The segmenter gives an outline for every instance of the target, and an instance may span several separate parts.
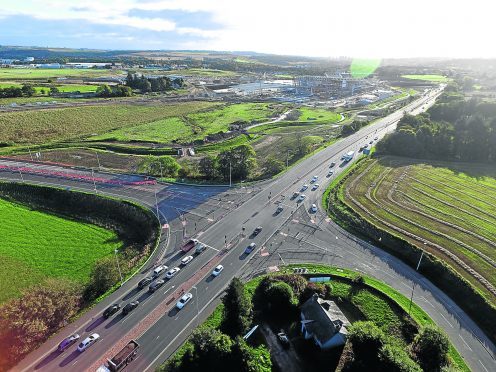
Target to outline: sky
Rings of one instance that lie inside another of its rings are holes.
[[[345,1],[325,0],[119,0],[0,0],[0,45],[15,45],[105,49],[150,50],[195,50],[250,51],[279,54],[325,57],[401,58],[408,57],[476,57],[491,58],[496,57],[494,16],[496,7],[491,0],[375,0],[349,0]]]

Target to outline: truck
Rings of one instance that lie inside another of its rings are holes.
[[[183,252],[187,252],[191,250],[193,248],[198,244],[198,240],[196,239],[189,239],[181,248],[181,249]]]
[[[346,162],[350,161],[353,157],[354,155],[354,151],[350,151],[343,156],[343,160]]]
[[[126,367],[136,356],[139,348],[139,344],[135,340],[131,340],[131,341],[113,357],[107,360],[107,364],[100,366],[97,370],[97,372],[116,372],[120,371]]]

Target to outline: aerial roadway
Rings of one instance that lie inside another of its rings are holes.
[[[414,270],[381,250],[345,232],[327,218],[320,204],[322,194],[332,179],[357,158],[361,147],[370,142],[375,143],[393,129],[405,112],[415,114],[425,111],[443,91],[441,87],[432,90],[401,109],[375,122],[295,165],[276,179],[262,182],[254,186],[229,188],[224,186],[202,187],[156,183],[144,184],[129,182],[137,177],[85,170],[18,162],[6,159],[0,160],[0,179],[56,186],[114,196],[139,202],[157,213],[163,228],[159,245],[143,269],[97,305],[51,338],[17,365],[13,371],[96,370],[123,349],[133,339],[140,345],[134,359],[126,370],[152,371],[175,351],[199,323],[207,317],[217,304],[224,289],[234,276],[248,277],[261,268],[262,261],[284,263],[284,256],[273,250],[272,242],[280,236],[291,234],[289,225],[316,225],[319,233],[301,240],[300,262],[312,261],[304,253],[313,249],[322,249],[331,263],[358,270],[381,279],[409,297],[414,281],[416,286],[414,299],[446,332],[469,366],[474,370],[488,371],[496,369],[494,345],[468,316],[442,292]],[[60,341],[75,333],[79,334],[82,340],[95,333],[99,335],[98,340],[83,352],[78,351],[76,343],[62,352],[56,350]],[[155,277],[164,281],[151,292],[147,284],[140,290],[137,283],[153,275],[153,271],[161,265],[168,266]],[[196,239],[205,248],[196,254],[195,243],[187,253],[180,249],[189,239]],[[120,304],[119,311],[105,319],[103,312],[113,304]],[[137,301],[136,307],[126,315],[122,315],[122,308]],[[349,161],[340,159],[346,154],[351,154]],[[254,249],[245,250],[252,243],[256,243]],[[300,191],[304,184],[308,185],[308,190]],[[301,192],[297,198],[293,198],[294,192]],[[335,163],[330,176],[331,163]],[[256,233],[257,226],[263,228]]]

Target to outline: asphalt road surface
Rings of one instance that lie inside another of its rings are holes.
[[[207,317],[219,301],[222,292],[234,275],[248,277],[285,263],[323,262],[360,271],[383,280],[409,297],[415,282],[414,299],[447,333],[472,370],[491,371],[496,369],[494,345],[460,308],[430,282],[400,261],[368,243],[360,240],[339,228],[321,212],[320,200],[327,185],[338,173],[350,164],[340,162],[341,155],[351,150],[357,151],[360,146],[393,130],[404,111],[417,114],[433,103],[440,90],[436,90],[394,113],[341,140],[291,168],[277,179],[252,186],[229,189],[225,187],[198,187],[182,185],[125,185],[107,184],[105,180],[122,181],[137,180],[134,176],[95,172],[92,177],[98,177],[100,182],[82,181],[72,177],[72,173],[90,175],[90,171],[43,166],[44,174],[29,172],[29,167],[39,169],[39,165],[0,160],[0,166],[8,165],[11,169],[0,171],[0,177],[18,182],[30,182],[88,191],[134,200],[158,212],[163,227],[160,245],[142,270],[94,308],[66,327],[18,364],[13,370],[87,370],[94,371],[131,339],[136,339],[141,346],[138,356],[126,370],[133,371],[151,371],[170,356],[200,322]],[[184,240],[193,236],[208,246],[207,250],[198,255],[173,278],[153,294],[136,290],[137,282],[149,274],[154,267],[163,263],[170,267],[178,266],[184,255],[179,249]],[[61,340],[74,332],[79,333],[83,339],[93,332],[99,333],[102,339],[80,355],[74,346],[63,353],[56,352],[56,346]],[[127,316],[117,314],[106,321],[101,316],[103,310],[114,302],[123,305],[137,299],[141,304]],[[316,191],[305,190],[307,197],[301,204],[291,199],[291,195],[314,176],[318,176],[320,186]],[[191,292],[194,298],[181,310],[175,310],[175,303],[184,292]],[[220,262],[225,268],[218,277],[213,277],[210,272]],[[250,242],[257,242],[257,250],[248,255],[243,251]],[[331,160],[337,163],[333,177],[326,178]],[[316,203],[320,210],[315,214],[308,212],[312,203]],[[263,226],[262,232],[254,237],[249,235],[259,225]],[[278,205],[284,206],[280,214],[273,214]],[[63,172],[64,176],[50,176],[51,172]]]

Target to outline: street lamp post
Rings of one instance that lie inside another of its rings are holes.
[[[413,284],[412,289],[409,306],[409,310],[408,313],[410,314],[413,298],[416,282],[414,280]],[[424,252],[422,249],[421,255],[418,262],[416,269],[417,273],[419,268],[419,267],[424,254]],[[425,242],[424,245],[426,244]]]
[[[117,265],[119,273],[120,279],[120,286],[122,286],[123,278],[122,279],[122,274],[120,268],[119,261],[117,255],[118,250],[116,249],[115,248],[114,252]]]
[[[232,163],[230,159],[229,168],[229,186],[232,187]]]
[[[199,304],[198,291],[196,286],[191,287],[194,289],[195,289],[196,305],[197,314],[196,321],[198,327],[199,321]]]

